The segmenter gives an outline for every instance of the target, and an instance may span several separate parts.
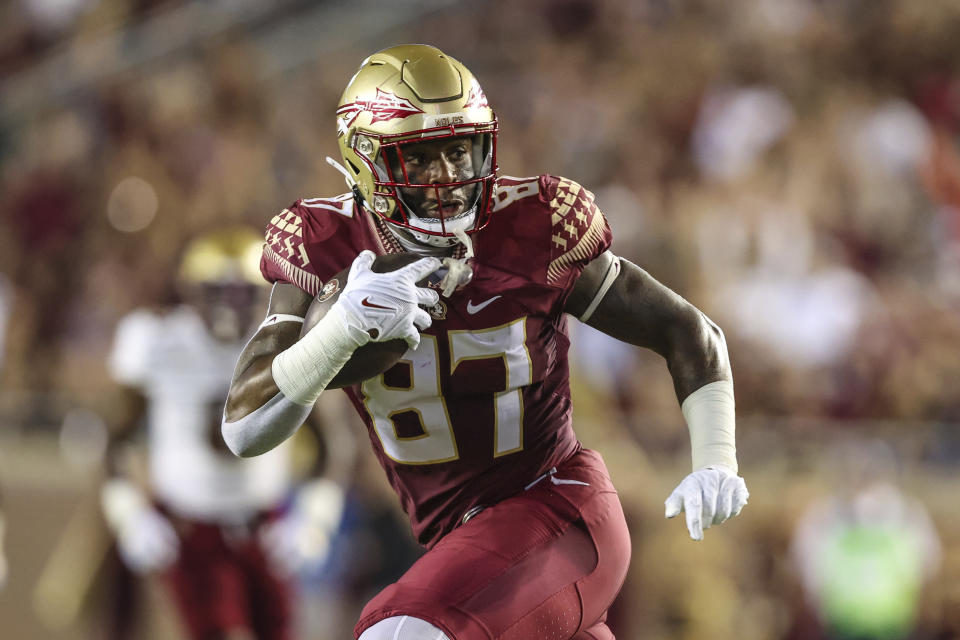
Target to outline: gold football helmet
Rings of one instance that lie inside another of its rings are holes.
[[[248,334],[257,321],[266,295],[267,282],[261,274],[259,266],[263,242],[261,234],[248,227],[232,227],[198,236],[188,243],[183,251],[178,271],[178,289],[184,300],[196,309],[215,338],[225,342],[237,341]]]
[[[195,284],[241,282],[265,286],[267,284],[261,275],[259,266],[263,243],[263,236],[251,228],[239,226],[200,235],[187,244],[182,255],[178,275],[181,281]]]
[[[337,111],[338,142],[345,167],[340,167],[354,193],[365,208],[389,222],[394,231],[421,245],[440,247],[452,246],[458,241],[455,234],[471,233],[481,228],[489,219],[496,176],[497,119],[475,77],[459,62],[433,47],[425,45],[400,45],[378,52],[365,59],[342,95]],[[449,175],[450,180],[412,181],[404,155],[404,145],[449,141],[469,137],[469,175]],[[415,196],[424,195],[436,204],[430,212],[414,207]],[[444,214],[444,198],[464,200],[452,216]]]

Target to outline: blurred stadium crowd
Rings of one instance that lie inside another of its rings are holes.
[[[577,329],[574,349],[580,437],[605,455],[635,526],[634,566],[613,624],[622,638],[814,638],[815,605],[802,605],[803,578],[791,562],[791,542],[809,502],[849,486],[855,439],[884,438],[893,450],[886,478],[923,502],[941,539],[942,554],[916,559],[930,579],[916,598],[915,638],[960,638],[960,518],[955,501],[960,441],[960,7],[955,0],[717,0],[395,2],[388,10],[373,3],[133,0],[21,1],[0,7],[0,317],[6,319],[0,404],[0,483],[19,438],[59,427],[70,407],[87,406],[110,386],[104,362],[116,321],[134,307],[171,304],[179,250],[189,238],[229,222],[259,227],[296,198],[341,193],[342,180],[323,160],[336,155],[333,115],[340,92],[359,62],[372,51],[399,42],[430,42],[458,57],[475,71],[500,118],[500,171],[512,176],[548,172],[573,178],[594,191],[614,231],[614,251],[636,262],[706,311],[726,332],[736,377],[742,471],[754,494],[742,517],[696,546],[662,518],[660,500],[687,464],[684,429],[663,361]]]

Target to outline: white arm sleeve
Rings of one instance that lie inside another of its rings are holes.
[[[689,395],[683,402],[681,406],[690,433],[693,467],[694,471],[705,467],[718,466],[726,468],[736,474],[738,470],[735,441],[735,402],[732,381],[722,380],[704,385]]]
[[[276,447],[292,435],[306,420],[312,409],[312,404],[307,406],[291,401],[280,391],[262,406],[236,422],[227,422],[225,418],[222,423],[222,435],[229,449],[235,454],[241,457],[250,457],[260,455]]]
[[[244,457],[259,455],[273,448],[291,436],[303,423],[320,394],[349,360],[357,348],[370,341],[375,334],[382,341],[403,337],[413,349],[420,342],[419,330],[430,326],[430,316],[418,304],[436,304],[439,295],[430,289],[418,287],[416,283],[437,269],[441,264],[436,258],[423,258],[396,271],[380,274],[370,270],[376,256],[369,250],[360,253],[352,264],[347,283],[340,297],[323,318],[294,344],[277,355],[271,363],[271,373],[280,392],[261,407],[236,422],[221,422],[224,440],[235,454]],[[290,320],[290,316],[276,316],[278,320]]]
[[[275,357],[271,367],[273,378],[280,391],[262,406],[235,422],[228,422],[224,416],[221,427],[224,440],[232,452],[241,457],[250,457],[262,454],[274,448],[293,435],[306,419],[319,395],[349,359],[359,343],[345,324],[335,304],[327,314],[301,339]]]

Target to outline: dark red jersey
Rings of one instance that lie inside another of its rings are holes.
[[[490,224],[474,235],[473,280],[432,309],[433,325],[423,333],[420,346],[385,373],[346,390],[367,425],[373,446],[420,542],[430,548],[474,507],[494,504],[514,494],[580,449],[572,428],[567,353],[569,343],[563,306],[583,267],[609,247],[612,235],[591,193],[572,181],[547,175],[526,179],[500,178]],[[326,281],[350,265],[359,252],[368,248],[379,254],[402,251],[382,221],[356,207],[349,194],[330,199],[303,199],[274,217],[268,228],[261,268],[267,280],[293,283],[314,296]]]

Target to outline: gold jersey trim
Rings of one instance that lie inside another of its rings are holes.
[[[321,282],[319,277],[293,264],[288,260],[279,255],[269,244],[264,249],[265,256],[279,267],[286,278],[311,295],[315,295],[321,290]]]
[[[572,249],[553,260],[548,267],[547,274],[548,283],[552,284],[561,278],[564,272],[575,262],[589,258],[603,241],[605,228],[603,215],[596,211],[590,225],[586,232],[581,236],[580,240]]]
[[[564,252],[550,262],[547,272],[547,282],[552,284],[559,280],[567,269],[575,262],[587,259],[593,254],[603,241],[605,228],[604,217],[594,204],[594,194],[572,181],[561,177],[556,194],[551,201],[552,244]],[[578,232],[586,224],[585,231]],[[574,240],[576,244],[569,246]]]

